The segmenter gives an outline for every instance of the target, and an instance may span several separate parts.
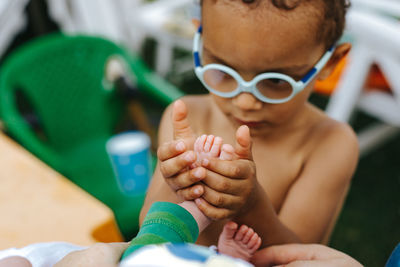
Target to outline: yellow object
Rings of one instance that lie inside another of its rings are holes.
[[[117,242],[123,240],[116,225],[113,213],[109,208],[39,160],[20,146],[0,132],[0,212],[1,216],[0,225],[0,250],[12,247],[20,247],[39,242],[61,241],[68,242],[78,245],[88,245],[98,242]]]

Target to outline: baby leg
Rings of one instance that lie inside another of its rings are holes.
[[[220,236],[218,242],[218,248],[219,252],[233,257],[240,258],[244,260],[249,261],[252,256],[255,252],[261,245],[261,239],[255,231],[243,224],[239,229],[237,223],[231,222],[226,223]]]

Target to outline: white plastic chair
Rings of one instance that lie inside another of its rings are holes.
[[[83,33],[102,36],[110,39],[119,43],[128,41],[124,32],[124,25],[120,15],[118,14],[119,10],[114,0],[83,0],[47,0],[50,15],[60,26],[63,31],[69,33]]]
[[[157,72],[163,76],[170,72],[173,62],[173,54],[174,48],[180,48],[191,52],[191,39],[195,29],[190,33],[191,22],[190,17],[186,12],[196,0],[161,0],[150,2],[141,0],[48,0],[49,12],[52,17],[61,27],[63,31],[71,33],[84,33],[100,35],[107,37],[115,41],[123,43],[132,50],[138,51],[146,37],[150,37],[156,40],[157,46],[155,67]],[[173,30],[169,29],[168,25],[180,28],[180,34],[176,34]],[[187,68],[193,68],[190,61]]]
[[[155,66],[157,73],[163,76],[169,73],[173,64],[173,52],[174,48],[180,48],[189,51],[192,49],[192,40],[195,30],[192,25],[189,11],[192,7],[194,0],[160,0],[149,3],[127,0],[119,0],[123,6],[122,10],[124,11],[127,22],[131,27],[131,42],[137,48],[145,37],[151,37],[157,42],[156,61]],[[190,59],[190,68],[192,68],[192,63]]]
[[[24,10],[28,1],[29,0],[1,0],[0,3],[0,56],[3,54],[14,38],[17,33],[26,25],[26,18],[24,15]]]
[[[327,114],[340,121],[349,121],[353,111],[358,108],[383,122],[359,133],[360,148],[363,155],[390,137],[399,132],[400,120],[400,21],[396,18],[400,17],[400,1],[387,1],[355,0],[347,16],[347,31],[355,41],[349,57],[349,62],[339,83],[330,100],[326,109]],[[364,85],[373,64],[377,64],[390,84],[392,93],[380,91],[364,91]]]
[[[368,10],[374,13],[380,13],[388,15],[391,15],[395,17],[399,17],[400,12],[400,8],[399,1],[397,0],[378,0],[380,1],[372,0],[351,0],[351,4],[353,8],[363,10]]]

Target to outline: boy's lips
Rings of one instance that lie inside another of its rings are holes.
[[[245,120],[247,121],[243,120],[239,119],[240,118],[233,117],[235,121],[241,125],[245,125],[249,127],[258,127],[262,125],[264,123],[261,121],[251,121]]]

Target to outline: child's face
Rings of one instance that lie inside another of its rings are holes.
[[[316,33],[318,25],[318,11],[309,6],[300,6],[292,11],[288,11],[277,9],[268,1],[261,1],[257,4],[250,5],[242,3],[242,1],[224,0],[215,1],[205,0],[202,7],[203,41],[203,51],[202,60],[203,64],[217,63],[226,65],[236,70],[246,81],[250,81],[258,74],[266,72],[277,72],[289,75],[296,80],[300,79],[312,68],[325,52],[325,44],[316,42]],[[233,98],[222,98],[214,95],[216,103],[234,124],[248,124],[252,130],[252,134],[263,133],[271,127],[287,122],[302,110],[312,90],[313,82],[286,104],[268,104],[260,101],[251,94],[243,93]]]

